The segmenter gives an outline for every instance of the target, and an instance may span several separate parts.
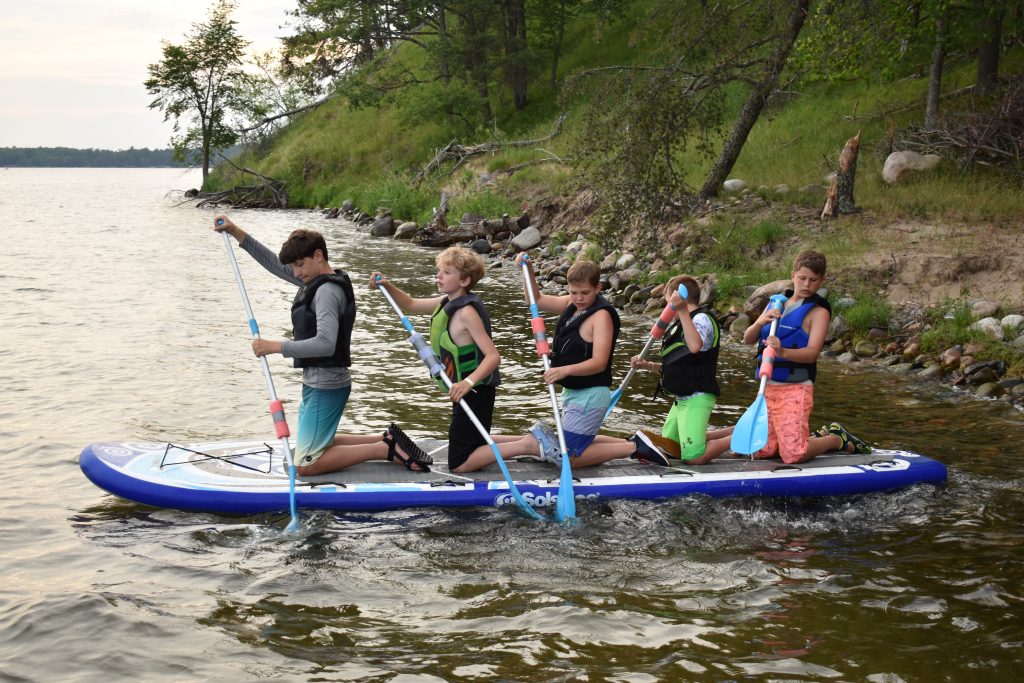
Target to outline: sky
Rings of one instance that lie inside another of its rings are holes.
[[[162,41],[182,44],[195,23],[205,22],[214,0],[21,0],[5,3],[0,16],[0,147],[62,147],[113,149],[168,147],[173,125],[163,122],[163,112],[147,108],[151,99],[142,83],[148,78],[147,66],[162,59]],[[278,47],[278,37],[286,34],[287,11],[296,7],[296,0],[238,0],[233,16],[238,34],[252,43],[248,50],[261,52]]]

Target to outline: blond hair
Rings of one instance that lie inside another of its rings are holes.
[[[483,260],[477,253],[459,246],[454,246],[442,251],[436,258],[436,267],[441,268],[453,267],[459,271],[460,278],[469,278],[470,282],[466,289],[470,289],[485,275],[485,268]]]

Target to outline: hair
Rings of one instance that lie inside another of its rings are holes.
[[[471,289],[485,275],[485,267],[482,258],[475,252],[462,247],[454,246],[442,251],[436,258],[436,267],[441,268],[452,266],[458,270],[461,278],[469,277],[470,281],[467,291]]]
[[[317,250],[321,251],[325,260],[328,260],[328,251],[324,237],[320,232],[306,229],[296,229],[289,236],[282,246],[278,258],[283,265],[289,265],[303,259],[312,257]]]
[[[811,250],[807,250],[798,254],[794,260],[793,265],[793,273],[805,266],[814,273],[820,276],[824,276],[826,272],[827,264],[825,255],[819,252]]]
[[[577,285],[586,284],[596,287],[599,285],[601,272],[600,267],[592,261],[576,261],[568,270],[566,276],[568,283]]]
[[[687,295],[686,299],[687,303],[695,305],[699,304],[701,291],[700,285],[692,276],[686,275],[678,275],[671,278],[665,285],[665,292],[670,292],[678,289],[679,284],[685,285],[687,290]]]

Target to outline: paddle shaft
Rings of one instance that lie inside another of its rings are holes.
[[[295,469],[294,460],[289,440],[290,433],[285,416],[282,402],[278,399],[266,357],[262,355],[259,359],[271,400],[270,410],[274,423],[276,435],[280,438],[289,470],[289,500],[292,519],[288,528],[292,529],[298,526],[298,519],[295,496]],[[253,313],[251,305],[230,239],[226,231],[221,232],[243,303],[248,320],[249,327],[254,339],[260,339],[259,329]]]
[[[573,490],[571,467],[556,393],[553,384],[546,382],[552,409],[562,460],[559,491],[556,512],[560,522],[575,516],[575,496]],[[524,252],[521,262],[525,287],[528,298],[531,317],[531,327],[534,333],[536,351],[541,357],[544,370],[546,372],[551,368],[549,359],[550,347],[546,336],[545,323],[537,304],[530,274],[527,256]]]
[[[649,337],[638,357],[640,361],[644,360],[656,341],[662,338],[667,329],[676,315],[676,309],[672,304],[668,304],[663,310],[658,319],[652,327]],[[637,368],[631,366],[618,389],[614,392],[609,406],[602,421],[606,420],[610,415],[634,376]],[[688,297],[688,290],[684,284],[680,284],[677,291],[684,300]]]
[[[427,367],[432,377],[439,378],[450,390],[453,385],[438,357],[431,347],[415,329],[408,318],[385,287],[377,285],[378,289],[386,299],[400,319],[401,323],[410,336],[409,342]],[[533,518],[542,519],[541,515],[525,501],[515,484],[500,453],[499,447],[479,420],[465,399],[460,399],[459,404],[481,436],[491,448],[511,493],[518,504]]]

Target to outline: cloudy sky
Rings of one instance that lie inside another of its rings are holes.
[[[147,108],[150,98],[142,84],[147,77],[147,65],[161,59],[162,40],[181,44],[194,23],[205,21],[214,0],[22,0],[5,2],[0,18],[0,147],[61,146],[83,148],[125,149],[129,147],[166,148],[172,125],[164,122],[162,113]],[[286,11],[296,6],[295,0],[238,0],[234,16],[239,34],[253,43],[249,50],[273,49],[287,20]]]

